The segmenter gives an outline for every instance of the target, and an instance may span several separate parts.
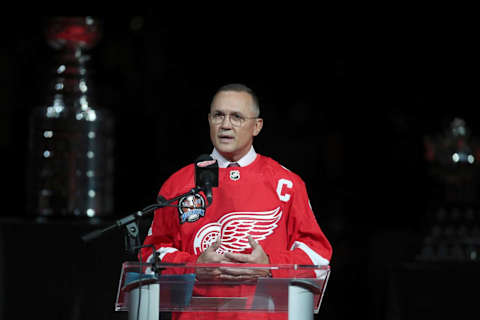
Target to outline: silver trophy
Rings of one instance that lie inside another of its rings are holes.
[[[100,37],[100,25],[96,19],[89,17],[58,17],[49,20],[46,30],[46,37],[49,44],[57,53],[52,71],[51,83],[47,95],[46,103],[34,109],[30,117],[28,185],[28,212],[40,217],[78,217],[95,218],[113,214],[113,141],[114,123],[112,114],[108,110],[100,108],[95,103],[89,78],[90,72],[88,66],[89,56],[85,53],[96,44]]]

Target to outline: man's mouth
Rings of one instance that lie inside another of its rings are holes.
[[[220,135],[218,136],[220,141],[227,142],[231,141],[235,138],[233,136],[225,135]]]

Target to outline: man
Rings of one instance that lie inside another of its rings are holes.
[[[201,194],[180,199],[177,208],[166,207],[157,211],[144,244],[154,245],[162,262],[176,263],[187,262],[205,263],[304,264],[328,265],[331,257],[332,248],[318,225],[311,208],[305,185],[301,178],[270,158],[256,153],[253,147],[253,140],[261,131],[263,123],[257,98],[251,89],[241,84],[230,84],[220,88],[212,100],[208,117],[210,128],[210,137],[214,148],[211,156],[219,163],[219,186],[213,188],[213,201],[206,211],[190,211],[184,208],[197,202],[205,203],[205,197]],[[195,168],[192,164],[179,170],[168,179],[160,190],[160,195],[168,200],[187,192],[195,186]],[[197,277],[213,277],[221,279],[245,279],[269,276],[275,277],[277,271],[224,269],[197,274]],[[152,255],[152,250],[146,247],[142,252],[142,260],[148,260]],[[254,313],[255,318],[269,318],[275,315]],[[230,313],[214,315],[218,318],[233,318]],[[197,314],[187,313],[181,316],[192,318]],[[242,314],[237,314],[239,319],[243,319]],[[234,228],[240,224],[242,228]]]

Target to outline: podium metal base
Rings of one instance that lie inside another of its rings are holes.
[[[150,284],[138,287],[130,291],[128,303],[129,304],[128,309],[129,309],[128,316],[128,320],[158,320],[160,311],[160,284]]]
[[[312,292],[308,289],[304,287],[296,285],[290,285],[288,289],[288,320],[313,320],[314,296]]]

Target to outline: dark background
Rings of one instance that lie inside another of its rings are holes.
[[[332,274],[320,313],[323,319],[346,319],[359,314],[374,319],[398,319],[458,314],[459,308],[442,309],[444,296],[437,291],[438,280],[452,277],[448,269],[430,266],[426,269],[413,262],[428,223],[426,217],[429,206],[443,201],[433,195],[434,183],[428,174],[428,164],[424,159],[424,137],[442,132],[455,117],[463,117],[474,134],[478,132],[478,52],[469,19],[457,16],[433,21],[424,19],[371,21],[295,22],[286,19],[270,23],[213,23],[170,21],[163,15],[102,16],[102,39],[91,51],[95,99],[99,106],[111,110],[115,118],[115,211],[111,219],[123,217],[154,202],[158,189],[170,174],[212,149],[209,141],[207,115],[211,97],[219,86],[232,82],[245,83],[258,93],[265,128],[255,142],[256,151],[275,159],[304,178],[319,224],[333,245]],[[114,233],[88,246],[80,242],[79,236],[97,226],[82,221],[58,221],[39,223],[25,210],[28,115],[45,98],[45,86],[49,79],[55,51],[46,44],[43,33],[46,17],[38,16],[19,23],[13,16],[2,21],[2,45],[0,51],[0,144],[3,172],[3,205],[0,241],[0,311],[9,319],[45,315],[60,319],[122,318],[126,315],[112,312],[121,263],[125,260],[122,235]],[[455,302],[466,302],[458,297],[466,288],[457,282]],[[413,290],[408,281],[425,290]],[[419,284],[430,276],[431,282]]]

